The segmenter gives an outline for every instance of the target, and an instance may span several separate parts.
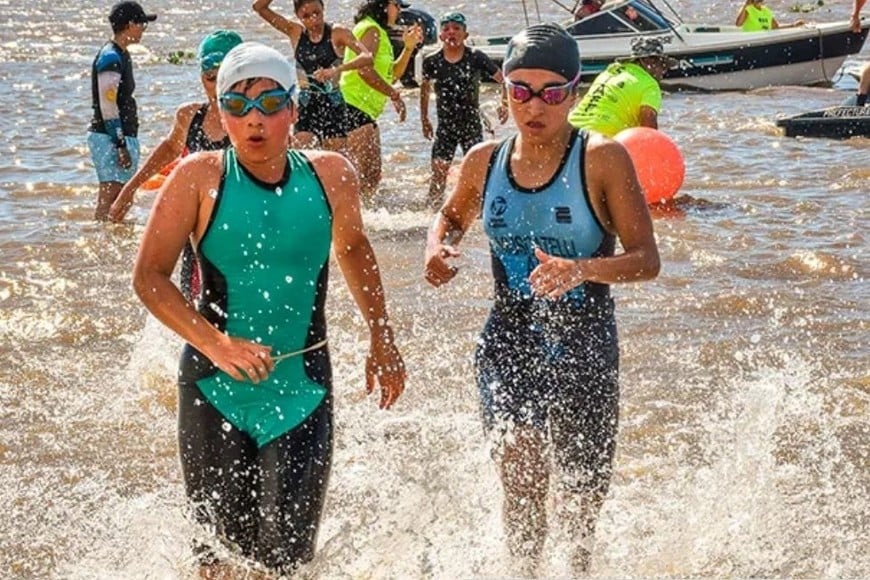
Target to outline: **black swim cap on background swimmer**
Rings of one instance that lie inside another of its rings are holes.
[[[516,69],[526,68],[533,69],[544,69],[561,75],[569,81],[574,80],[581,70],[579,48],[577,42],[563,27],[555,23],[544,23],[530,26],[513,37],[509,42],[503,64],[503,74],[506,75]]]

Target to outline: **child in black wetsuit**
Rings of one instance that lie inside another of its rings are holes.
[[[484,140],[479,109],[479,86],[485,75],[501,83],[502,74],[497,65],[481,51],[467,47],[464,43],[468,35],[465,15],[452,11],[440,19],[441,50],[424,59],[420,95],[422,130],[425,138],[431,140],[433,135],[433,128],[428,116],[428,104],[433,81],[435,90],[438,123],[432,150],[432,175],[428,197],[430,207],[437,207],[441,205],[448,171],[458,145],[465,154],[472,146]],[[507,110],[504,100],[498,110],[499,119],[503,124],[507,118]]]

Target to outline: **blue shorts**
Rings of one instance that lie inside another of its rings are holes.
[[[114,182],[125,183],[131,179],[137,170],[140,156],[139,143],[137,138],[126,136],[126,142],[128,151],[132,162],[130,168],[125,169],[120,166],[118,156],[118,149],[115,144],[113,138],[107,134],[90,131],[88,135],[88,145],[99,183]]]

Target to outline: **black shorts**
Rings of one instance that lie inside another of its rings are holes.
[[[347,134],[366,125],[371,124],[377,127],[377,121],[364,112],[350,104],[347,104],[346,125]]]
[[[610,297],[596,299],[602,306],[587,308],[580,312],[567,305],[551,302],[543,307],[543,313],[527,306],[516,308],[496,305],[490,315],[479,342],[475,363],[485,429],[506,436],[514,425],[530,426],[543,433],[568,489],[606,494],[610,480],[618,423],[618,338]]]
[[[299,117],[295,125],[295,132],[307,132],[315,134],[319,139],[342,138],[347,137],[347,106],[343,100],[332,100],[330,95],[311,91],[307,93],[308,97],[307,103],[300,106]],[[340,93],[332,93],[340,98]]]
[[[475,122],[467,122],[456,125],[451,124],[446,126],[440,120],[432,148],[432,158],[449,161],[453,160],[458,145],[464,155],[470,148],[483,141],[482,126],[478,117]]]

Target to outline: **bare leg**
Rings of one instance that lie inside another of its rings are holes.
[[[866,103],[867,96],[870,91],[870,63],[866,63],[862,69],[859,82],[858,95],[858,99],[857,104],[863,107]]]
[[[121,182],[100,182],[97,205],[95,212],[95,219],[99,221],[107,221],[109,209],[120,193],[123,186]]]
[[[364,201],[370,201],[374,196],[381,178],[381,149],[379,129],[375,124],[367,124],[350,132],[347,139],[347,149],[348,157],[354,165],[359,175],[361,186],[361,196]]]
[[[503,443],[499,459],[499,469],[505,496],[503,506],[503,523],[512,560],[512,572],[534,577],[541,562],[547,531],[547,512],[546,503],[549,481],[549,468],[544,452],[544,440],[541,433],[531,428],[516,427],[512,432],[512,440]]]
[[[572,548],[570,556],[570,563],[573,575],[580,576],[588,573],[593,545],[595,527],[605,497],[597,492],[580,492],[564,490],[560,494],[560,501],[557,508],[557,516],[567,531]]]
[[[203,580],[270,580],[276,577],[272,575],[258,570],[244,570],[229,564],[221,563],[206,565],[201,565],[199,571],[199,577]]]
[[[433,157],[431,163],[432,172],[427,201],[428,206],[433,209],[437,209],[442,205],[447,176],[450,166],[450,161]]]

